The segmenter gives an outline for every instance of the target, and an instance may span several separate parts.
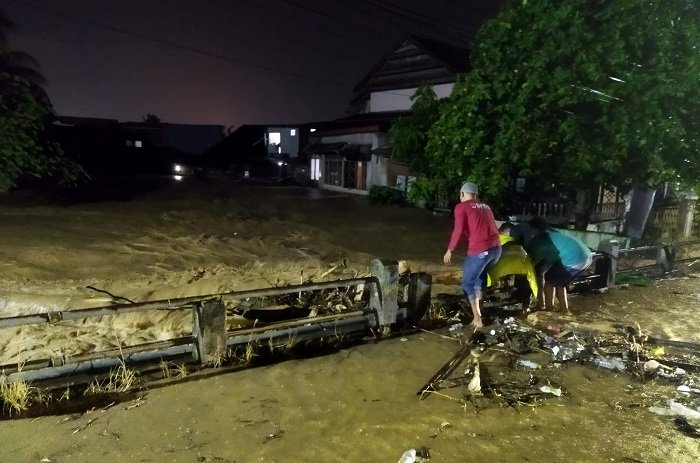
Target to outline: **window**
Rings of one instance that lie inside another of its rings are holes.
[[[295,135],[296,137],[296,129],[290,129],[290,136],[294,137]]]
[[[273,145],[279,145],[281,142],[281,134],[278,132],[270,132],[268,136],[268,146]]]
[[[125,143],[127,147],[132,147],[133,145],[133,144],[132,140],[126,140]]]
[[[135,140],[134,142],[134,146],[137,148],[142,148],[143,144],[141,140]]]

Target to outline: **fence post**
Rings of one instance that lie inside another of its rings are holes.
[[[196,359],[202,364],[210,364],[219,362],[226,352],[226,309],[221,299],[216,298],[200,302],[196,304],[193,310],[193,334],[196,338]]]
[[[373,259],[371,266],[371,273],[378,281],[377,287],[371,292],[370,303],[370,307],[377,311],[378,321],[382,334],[387,335],[390,333],[390,326],[396,322],[398,311],[398,283],[399,279],[398,264],[397,260],[387,260]]]
[[[602,262],[602,266],[598,269],[597,273],[601,274],[605,281],[605,286],[609,288],[615,286],[615,278],[618,265],[620,246],[619,242],[616,240],[607,240],[600,243],[599,250],[605,254]]]
[[[669,272],[673,269],[674,265],[675,257],[675,248],[669,245],[658,247],[656,260],[661,276]]]
[[[679,205],[678,226],[678,236],[681,238],[687,238],[691,236],[696,204],[698,197],[694,192],[688,192],[683,196]]]

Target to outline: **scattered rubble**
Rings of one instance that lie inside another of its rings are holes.
[[[647,408],[654,414],[673,417],[676,428],[688,436],[700,437],[700,345],[682,341],[660,339],[647,336],[639,326],[603,322],[587,325],[565,316],[548,312],[537,312],[524,319],[510,316],[502,320],[497,316],[490,325],[476,330],[464,340],[461,350],[418,392],[422,399],[443,389],[462,387],[464,404],[479,397],[493,400],[504,407],[522,403],[535,407],[544,399],[561,397],[567,394],[558,379],[562,367],[572,362],[617,373],[623,373],[640,380],[657,380],[676,385],[677,397],[668,399],[665,404]],[[463,337],[466,329],[452,325],[447,332],[453,337]],[[467,363],[465,368],[459,369],[461,363]]]

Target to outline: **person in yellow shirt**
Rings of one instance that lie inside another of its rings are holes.
[[[510,233],[513,225],[507,222],[499,228],[502,251],[502,255],[500,260],[488,270],[489,286],[507,276],[516,275],[516,288],[520,280],[525,279],[533,296],[537,297],[538,293],[538,287],[535,269],[532,261],[523,247]]]

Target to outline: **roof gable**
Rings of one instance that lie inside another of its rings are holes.
[[[422,85],[431,85],[454,82],[458,73],[467,71],[469,67],[468,55],[470,50],[441,42],[414,36],[408,36],[391,49],[359,83],[354,89],[350,105],[350,113],[357,112],[357,108],[368,98],[371,92],[418,87]]]

